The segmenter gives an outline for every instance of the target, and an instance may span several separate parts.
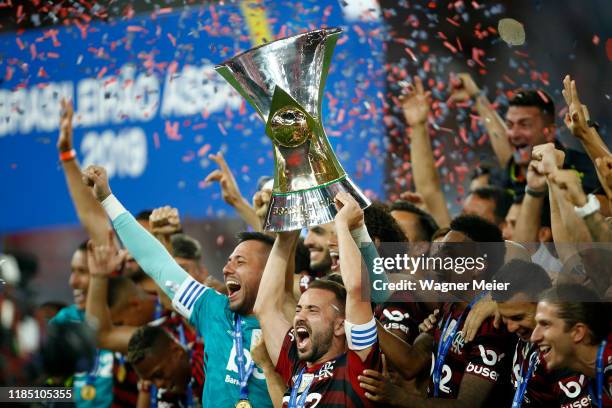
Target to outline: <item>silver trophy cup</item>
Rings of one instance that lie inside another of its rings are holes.
[[[216,66],[216,70],[253,106],[266,124],[266,133],[273,141],[275,162],[274,185],[270,205],[264,225],[266,231],[288,231],[332,222],[337,211],[333,202],[337,193],[343,191],[350,193],[364,209],[371,203],[349,178],[337,159],[330,145],[322,124],[322,101],[324,88],[335,44],[341,32],[339,28],[312,31],[265,44],[242,53]]]

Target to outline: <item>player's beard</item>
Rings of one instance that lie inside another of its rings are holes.
[[[309,362],[315,362],[319,360],[331,347],[334,335],[333,330],[333,326],[330,326],[327,330],[316,333],[313,332],[310,337],[311,349],[300,356],[301,360]]]

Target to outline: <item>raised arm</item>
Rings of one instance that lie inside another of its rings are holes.
[[[247,200],[242,195],[235,179],[221,152],[217,154],[210,154],[208,157],[216,163],[219,168],[211,172],[205,179],[205,183],[209,183],[214,181],[219,182],[221,188],[223,200],[231,206],[236,209],[241,219],[256,231],[262,231],[262,224],[254,209],[249,204]]]
[[[338,241],[339,256],[341,264],[340,268],[343,282],[347,293],[345,315],[345,328],[349,345],[364,361],[367,357],[376,341],[376,327],[369,295],[365,297],[362,289],[369,288],[368,282],[362,282],[362,277],[368,275],[363,273],[367,267],[362,262],[361,254],[351,234],[351,230],[359,228],[364,224],[364,216],[363,211],[353,197],[345,192],[339,192],[334,199],[338,212],[335,217],[335,225]]]
[[[192,281],[187,272],[182,269],[159,241],[140,225],[111,192],[106,171],[102,166],[90,166],[83,172],[83,182],[93,188],[94,195],[100,202],[111,220],[117,234],[127,249],[144,271],[155,280],[158,285],[174,301],[180,302],[180,299],[174,299],[175,294],[184,282]],[[191,315],[189,311],[174,302],[175,309],[185,315]]]
[[[256,301],[253,309],[262,329],[263,337],[272,363],[276,366],[283,343],[284,336],[291,327],[290,323],[283,312],[284,305],[286,273],[299,235],[299,231],[293,231],[278,234],[272,250],[269,256],[262,276]]]
[[[587,204],[588,199],[582,188],[578,174],[572,170],[560,170],[552,174],[549,178],[560,190],[564,192],[566,198],[574,207],[582,207]],[[591,214],[587,215],[583,219],[594,241],[601,242],[608,242],[612,241],[612,230],[609,225],[599,211],[596,211]]]
[[[538,232],[541,225],[541,217],[544,204],[544,200],[547,194],[547,189],[546,176],[537,171],[536,161],[530,161],[527,172],[527,188],[521,206],[514,233],[513,240],[520,243],[529,244],[538,242]],[[532,244],[527,247],[533,252]]]
[[[86,306],[86,316],[87,320],[93,323],[97,330],[97,344],[99,348],[106,349],[123,353],[127,353],[129,340],[137,327],[119,326],[113,326],[111,316],[107,301],[108,283],[109,276],[120,262],[125,253],[121,252],[113,255],[113,251],[116,251],[114,243],[111,242],[110,245],[96,245],[90,240],[87,249],[87,259],[90,278]]]
[[[491,104],[486,96],[483,95],[469,73],[461,73],[457,75],[457,80],[452,81],[453,85],[450,99],[455,102],[461,102],[469,100],[474,100],[476,109],[482,123],[485,127],[488,133],[492,148],[499,162],[500,166],[505,167],[512,156],[512,147],[506,136],[507,130],[505,123]]]
[[[572,134],[578,139],[593,162],[595,162],[597,158],[610,156],[610,152],[607,146],[598,133],[595,127],[589,126],[589,115],[587,107],[581,103],[579,99],[575,82],[568,74],[563,81],[564,88],[562,93],[567,105],[568,110],[564,119],[565,124]],[[603,186],[607,189],[601,174],[597,173]]]
[[[86,231],[91,240],[97,245],[102,245],[106,243],[107,231],[111,228],[105,212],[98,201],[92,196],[91,191],[81,182],[81,169],[76,158],[76,153],[73,146],[73,108],[72,103],[62,99],[61,104],[62,111],[60,121],[60,131],[57,146],[60,156],[68,190],[76,210],[77,215],[81,224]]]
[[[410,85],[402,99],[402,107],[405,119],[410,127],[409,132],[411,151],[410,155],[416,192],[421,195],[428,209],[440,227],[450,226],[450,216],[444,194],[441,188],[438,172],[436,168],[427,126],[427,119],[431,102],[430,92],[425,92],[420,77],[414,76],[414,86]]]

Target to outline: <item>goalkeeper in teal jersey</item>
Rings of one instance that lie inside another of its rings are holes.
[[[252,312],[260,281],[274,239],[260,233],[243,233],[239,244],[235,248],[223,270],[229,297],[221,294],[196,281],[178,265],[158,240],[145,230],[111,193],[106,172],[102,167],[91,166],[84,172],[84,177],[105,209],[120,239],[144,271],[153,278],[156,282],[173,301],[173,307],[190,321],[203,339],[205,346],[205,364],[206,378],[202,398],[202,407],[232,407],[242,400],[248,400],[253,407],[272,407],[263,372],[260,368],[254,365],[249,352],[251,345],[261,334],[260,326]]]

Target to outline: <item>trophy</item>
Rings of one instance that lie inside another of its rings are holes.
[[[337,193],[343,191],[350,193],[364,209],[371,203],[349,178],[337,159],[330,145],[322,124],[322,101],[324,88],[335,44],[341,32],[338,28],[311,31],[265,44],[246,51],[214,67],[255,109],[265,123],[265,131],[273,142],[275,164],[273,193],[264,225],[266,231],[288,231],[332,222],[337,211],[333,202]]]

